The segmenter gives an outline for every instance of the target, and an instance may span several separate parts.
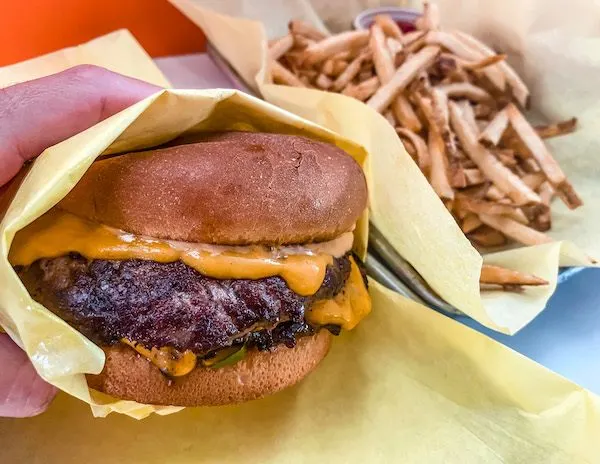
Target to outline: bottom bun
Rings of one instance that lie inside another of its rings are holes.
[[[153,364],[130,348],[124,345],[105,348],[106,360],[103,371],[98,375],[86,375],[89,387],[115,397],[147,404],[182,406],[211,406],[231,404],[257,399],[281,390],[297,383],[313,370],[326,355],[330,347],[331,335],[327,330],[321,330],[316,335],[299,338],[296,347],[290,349],[282,345],[271,351],[250,350],[243,360],[233,365],[216,369],[201,367],[182,377],[169,378],[162,374]]]

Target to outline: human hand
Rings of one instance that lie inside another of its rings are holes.
[[[45,149],[86,129],[159,90],[156,86],[111,72],[103,68],[83,64],[60,73],[8,87],[0,90],[0,186],[0,192],[19,171],[25,162],[39,155]],[[6,334],[0,333],[0,416],[25,417],[36,415],[44,411],[54,396],[56,389],[42,380],[37,374],[27,356]]]

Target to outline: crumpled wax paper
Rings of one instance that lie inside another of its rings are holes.
[[[402,256],[410,262],[440,296],[487,327],[509,334],[517,332],[542,311],[556,287],[558,265],[591,265],[587,255],[600,255],[600,203],[593,197],[600,194],[596,179],[599,171],[596,155],[600,146],[594,135],[600,127],[600,23],[594,20],[600,13],[600,7],[579,1],[568,7],[569,15],[564,15],[564,5],[560,0],[494,1],[445,1],[441,3],[442,23],[448,29],[456,27],[471,32],[509,54],[532,88],[534,109],[553,120],[577,116],[581,127],[576,133],[550,140],[551,149],[584,200],[585,206],[572,212],[557,201],[553,206],[553,228],[550,233],[556,243],[485,255],[485,262],[533,273],[549,281],[547,286],[527,289],[520,295],[499,290],[480,293],[478,281],[482,261],[406,152],[392,127],[378,114],[365,105],[346,96],[310,89],[294,88],[270,83],[265,71],[267,40],[286,33],[288,20],[295,18],[311,21],[319,27],[329,26],[338,31],[351,26],[353,16],[364,7],[408,3],[371,1],[333,2],[290,0],[279,2],[255,2],[247,0],[171,0],[181,11],[203,28],[208,38],[232,65],[266,100],[335,131],[364,146],[370,153],[369,169],[372,175],[371,202],[371,220]]]

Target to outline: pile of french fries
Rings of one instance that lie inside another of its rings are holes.
[[[404,33],[389,15],[378,15],[369,30],[351,31],[328,35],[301,21],[290,21],[288,34],[269,43],[270,74],[273,82],[298,87],[314,88],[344,94],[360,100],[383,115],[395,128],[405,147],[466,235],[476,247],[483,250],[516,242],[527,246],[553,241],[545,233],[551,226],[550,202],[556,195],[571,209],[581,206],[582,202],[542,139],[573,132],[577,123],[575,118],[552,125],[533,127],[521,113],[529,104],[529,89],[506,60],[506,55],[498,53],[468,33],[442,30],[436,5],[425,4],[423,15],[417,21],[415,31]],[[482,283],[512,284],[494,266],[482,272]],[[521,279],[524,285],[543,284],[541,279],[534,281],[528,278]]]
[[[271,71],[273,82],[337,92],[357,98],[382,114],[395,128],[409,152],[469,238],[482,247],[501,246],[511,240],[527,245],[552,241],[543,232],[551,227],[549,203],[556,194],[571,208],[579,207],[582,202],[542,139],[572,132],[576,127],[576,119],[546,126],[531,127],[519,109],[528,107],[529,89],[505,60],[506,56],[495,52],[472,36],[458,31],[447,32],[440,29],[436,6],[427,4],[414,32],[404,34],[388,15],[377,16],[370,30],[352,31],[330,36],[300,21],[290,21],[288,34],[270,44]]]

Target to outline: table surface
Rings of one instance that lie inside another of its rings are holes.
[[[600,287],[600,269],[586,269],[560,284],[545,310],[531,323],[514,336],[508,336],[494,332],[465,317],[457,318],[460,322],[484,333],[595,393],[600,394],[600,370],[597,365],[597,355],[600,351]],[[205,53],[155,59],[156,63],[171,82],[174,88],[229,88],[233,86],[231,82],[210,59]]]

